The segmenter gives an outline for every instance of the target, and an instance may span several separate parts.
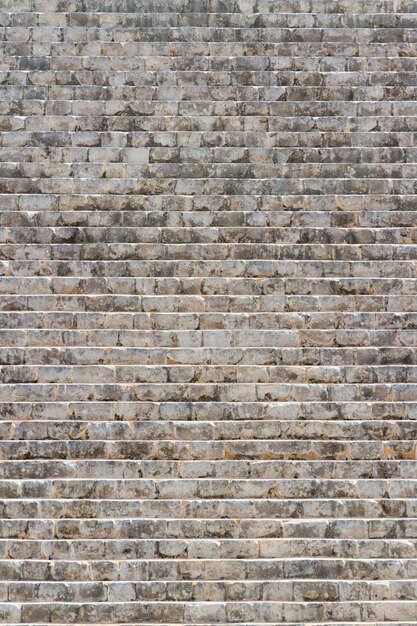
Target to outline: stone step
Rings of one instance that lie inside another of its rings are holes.
[[[8,148],[0,148],[0,157],[4,154],[1,167],[7,169],[19,166],[26,169],[42,161],[48,153],[51,161],[62,169],[77,166],[81,163],[125,163],[129,164],[162,163],[195,164],[204,159],[207,163],[223,164],[232,163],[274,163],[283,167],[292,163],[302,164],[325,164],[342,163],[356,165],[360,163],[366,165],[381,163],[395,165],[401,162],[406,166],[417,162],[417,149],[411,148],[387,148],[383,150],[376,148],[365,150],[356,147],[328,148],[319,149],[315,148],[242,148],[229,146],[216,148],[209,147],[179,148],[118,148],[108,147],[50,149],[19,147],[14,152]],[[127,135],[123,138],[127,142],[131,138]]]
[[[234,622],[243,618],[247,624],[262,621],[276,624],[278,620],[301,620],[307,623],[316,622],[317,615],[331,618],[336,622],[346,618],[351,621],[361,619],[365,611],[369,616],[368,623],[375,620],[391,618],[398,622],[398,619],[410,619],[414,618],[417,602],[405,600],[400,603],[387,601],[383,605],[378,601],[366,601],[326,602],[325,607],[320,603],[265,601],[246,602],[242,601],[220,602],[153,602],[143,601],[139,602],[73,603],[68,602],[44,603],[18,603],[0,604],[0,610],[3,616],[3,623],[16,624],[33,620],[37,622],[48,620],[60,621],[66,619],[68,623],[75,623],[84,618],[89,622],[103,621],[116,624],[124,623],[132,617],[144,624],[156,620],[160,623],[170,623],[174,619],[183,623],[201,624],[203,619],[209,617],[216,623],[226,620]]]
[[[417,314],[412,312],[381,312],[377,313],[365,312],[348,312],[330,311],[326,314],[314,312],[262,312],[258,313],[242,312],[214,312],[210,313],[192,312],[166,312],[131,312],[119,313],[108,311],[75,313],[68,311],[60,311],[40,313],[20,311],[5,311],[0,313],[0,318],[3,334],[5,329],[28,331],[35,329],[42,331],[38,337],[48,337],[47,333],[57,329],[67,332],[89,330],[127,330],[184,331],[226,330],[230,331],[245,328],[255,330],[314,330],[322,332],[328,330],[328,324],[332,324],[340,330],[351,331],[360,329],[372,331],[372,336],[377,336],[377,331],[397,329],[404,323],[411,332],[417,326]],[[392,354],[392,347],[386,344],[379,347],[374,356]],[[366,354],[367,348],[363,345],[357,347],[358,358]],[[326,347],[329,351],[342,347],[340,344]],[[401,351],[396,351],[398,355],[406,354],[407,346]],[[309,355],[308,348],[303,348],[302,355]],[[11,333],[10,337],[24,337],[24,335]],[[118,347],[113,345],[111,349],[117,354]],[[70,346],[61,346],[61,350],[70,349]],[[89,267],[96,268],[94,261]],[[71,267],[71,262],[62,265]],[[275,350],[280,350],[280,346],[275,346]],[[149,347],[149,351],[157,349]],[[127,264],[121,267],[131,267]],[[267,349],[264,345],[261,350]]]
[[[280,622],[274,621],[275,626],[303,626],[300,622],[287,621],[285,622]],[[79,626],[106,626],[106,624],[93,622],[84,622],[78,622]],[[325,622],[321,621],[319,622],[311,622],[312,626],[330,626],[334,624],[334,622]],[[38,622],[34,623],[20,622],[24,626],[48,626],[47,624]],[[397,626],[409,626],[413,624],[413,622],[396,621],[391,623],[393,623]],[[386,622],[372,622],[372,626],[386,626]],[[265,626],[266,622],[252,622],[253,626]],[[366,626],[366,623],[361,621],[355,621],[355,626]],[[135,624],[122,622],[118,622],[122,626],[138,626]],[[337,623],[341,626],[351,626],[351,622],[339,622]],[[238,626],[247,626],[247,624],[240,622],[232,622]],[[168,623],[167,626],[180,626],[177,622],[177,624]],[[200,626],[211,626],[211,625],[200,622]],[[185,624],[185,622],[181,622],[181,626],[192,626],[189,624]],[[148,622],[148,626],[157,626],[157,624],[152,624]],[[66,626],[63,624],[58,624],[55,622],[56,626]],[[226,626],[226,624],[218,624],[215,626]]]
[[[45,111],[46,103],[52,101],[47,113],[58,113],[56,103],[71,101],[73,114],[81,115],[96,114],[100,112],[92,98],[110,101],[104,109],[106,115],[137,115],[137,109],[142,99],[147,101],[152,99],[167,102],[197,99],[199,103],[204,97],[221,101],[232,99],[237,101],[252,100],[284,100],[295,106],[321,107],[338,103],[342,97],[354,106],[362,103],[377,102],[371,106],[380,106],[383,101],[386,110],[388,100],[398,107],[407,111],[411,108],[409,102],[416,99],[416,88],[411,85],[405,86],[400,89],[398,85],[311,86],[254,84],[250,85],[235,84],[231,85],[202,85],[198,87],[192,84],[188,85],[184,84],[180,89],[169,86],[148,84],[140,87],[134,87],[130,85],[115,86],[101,85],[49,85],[45,84],[35,85],[6,84],[0,86],[2,100],[12,100],[12,110],[20,110],[20,104],[14,100],[23,100],[22,106],[29,107],[37,116]],[[160,130],[160,123],[154,122],[156,128],[152,127],[146,130]],[[180,130],[187,130],[182,123]]]
[[[63,6],[55,0],[21,0],[15,2],[10,0],[4,0],[4,12],[11,8],[19,12],[50,12],[54,13],[69,12],[81,13],[80,19],[87,13],[106,13],[141,12],[147,8],[157,13],[172,12],[211,12],[215,11],[239,13],[243,11],[251,13],[257,10],[268,13],[276,10],[280,12],[315,12],[326,13],[336,8],[331,0],[298,0],[284,3],[280,0],[263,0],[255,2],[251,0],[244,3],[220,0],[175,0],[169,3],[164,0],[151,1],[147,0],[123,0],[119,3],[112,0],[90,0],[86,3],[81,0],[71,0]],[[342,13],[354,11],[391,11],[393,6],[392,0],[364,1],[354,0],[348,3],[338,2],[337,9]],[[410,12],[417,6],[415,0],[402,1],[395,4],[397,11]]]
[[[110,442],[106,440],[70,440],[47,440],[40,439],[22,441],[6,440],[0,441],[0,457],[17,460],[26,459],[60,459],[75,460],[80,458],[91,459],[104,459],[109,456],[113,459],[146,459],[151,460],[156,457],[165,460],[211,460],[242,459],[259,461],[270,458],[281,460],[287,459],[294,460],[326,460],[351,458],[353,460],[416,460],[416,443],[411,439],[377,440],[358,440],[354,441],[329,439],[325,440],[299,440],[295,441],[290,439],[242,441],[231,440],[215,441],[187,440],[182,441],[170,440],[159,440],[155,442],[140,440],[114,440]],[[53,390],[48,389],[51,396]]]
[[[47,602],[53,600],[69,602],[89,602],[93,597],[96,602],[113,602],[142,600],[167,601],[179,600],[196,601],[239,601],[241,584],[237,583],[173,582],[162,582],[157,581],[150,583],[143,582],[139,583],[126,582],[92,583],[51,582],[45,583],[0,583],[0,593],[3,600],[7,599],[11,602]],[[404,595],[409,600],[417,598],[417,581],[404,582],[390,581],[383,583],[371,581],[357,582],[300,581],[288,582],[247,582],[245,600],[306,601],[315,599],[320,593],[324,593],[327,601],[347,602],[357,599],[367,600],[371,597],[385,597],[391,600],[404,599]]]
[[[67,311],[76,313],[99,312],[111,308],[114,312],[126,313],[138,311],[147,312],[186,312],[193,313],[220,312],[224,310],[229,313],[243,313],[262,309],[275,313],[279,313],[291,310],[295,312],[318,312],[330,313],[335,310],[355,312],[362,309],[378,314],[385,313],[397,314],[399,311],[415,313],[414,296],[375,296],[371,299],[365,295],[318,295],[312,296],[304,295],[247,296],[243,294],[235,296],[174,295],[168,296],[144,295],[98,295],[92,296],[84,294],[78,296],[64,295],[55,296],[49,295],[34,296],[2,295],[0,302],[0,311],[20,312],[25,310],[40,313],[48,311]],[[291,344],[281,343],[279,347],[300,345],[297,336],[286,331],[286,338]],[[318,336],[325,345],[329,345],[329,335],[316,333],[316,342]],[[10,337],[14,343],[16,337],[24,339],[25,333]],[[345,344],[344,333],[341,333],[339,342]],[[369,343],[368,334],[363,331],[362,335]],[[394,345],[402,345],[396,340],[390,338]],[[408,336],[414,338],[413,331],[409,331]],[[407,329],[401,332],[407,338]],[[169,338],[168,346],[173,344]],[[126,345],[131,346],[129,340]],[[387,335],[381,334],[381,338]]]
[[[316,460],[300,461],[279,461],[275,460],[251,462],[243,460],[210,461],[112,460],[90,460],[78,459],[73,461],[57,460],[25,460],[17,461],[3,460],[0,469],[0,478],[9,480],[24,479],[41,480],[63,478],[93,479],[105,476],[109,479],[136,479],[140,477],[163,479],[173,478],[184,479],[212,478],[235,479],[281,479],[284,475],[286,479],[302,479],[308,478],[317,480],[326,479],[348,480],[397,479],[414,479],[417,465],[417,461],[409,460],[401,463],[397,460],[373,461],[366,460],[340,461],[320,461]],[[402,520],[401,524],[406,524],[407,520]]]
[[[288,195],[254,194],[250,196],[233,193],[227,196],[219,194],[190,194],[184,193],[174,196],[161,193],[153,196],[139,193],[128,197],[118,194],[108,196],[96,193],[85,194],[50,194],[26,193],[20,196],[4,193],[0,194],[1,212],[17,210],[29,211],[35,214],[41,211],[57,209],[65,213],[72,211],[89,211],[93,213],[118,210],[143,211],[171,211],[174,215],[185,210],[206,213],[213,211],[228,213],[235,210],[264,212],[295,212],[307,210],[317,212],[319,217],[322,213],[337,212],[343,213],[361,210],[366,212],[387,211],[395,213],[402,210],[413,211],[417,208],[417,198],[411,194],[400,196],[393,194],[375,194],[369,197],[352,193],[338,195],[326,194]]]
[[[135,11],[109,12],[87,12],[81,14],[67,10],[62,15],[54,14],[55,25],[50,26],[51,18],[47,12],[19,12],[20,21],[14,13],[5,14],[2,25],[6,28],[26,28],[32,15],[35,19],[35,28],[43,27],[46,35],[52,35],[60,28],[82,27],[84,29],[95,29],[115,27],[120,29],[137,27],[144,28],[152,28],[184,26],[204,28],[208,27],[223,28],[292,28],[297,29],[332,28],[344,28],[361,29],[370,27],[396,29],[413,27],[417,8],[416,3],[410,3],[407,12],[398,11],[394,4],[378,7],[373,11],[367,11],[361,7],[361,11],[349,13],[336,11],[332,12],[304,11],[283,12],[274,10],[279,7],[268,6],[268,12],[262,12],[258,3],[253,3],[253,10],[241,12],[230,10],[234,8],[233,3],[222,7],[227,10],[219,11],[214,6],[212,10],[204,11],[202,6],[194,5],[193,9],[191,3],[180,11],[155,11],[155,6],[144,4],[140,13],[136,4]],[[65,21],[62,17],[70,18]]]
[[[266,558],[297,558],[338,556],[338,558],[368,558],[372,559],[389,557],[414,558],[416,554],[416,541],[413,535],[413,519],[410,528],[403,523],[399,526],[392,520],[365,521],[359,520],[340,520],[326,527],[321,520],[308,520],[298,526],[292,521],[263,519],[259,520],[162,520],[158,523],[147,520],[127,519],[98,519],[94,521],[81,519],[53,520],[22,519],[2,521],[1,527],[5,537],[0,544],[2,553],[15,559],[30,554],[32,558],[42,559],[46,555],[54,559],[65,559],[72,555],[87,555],[92,552],[108,559],[124,558],[128,554],[144,555],[157,554],[161,557],[185,555],[185,551],[196,556],[203,550],[225,554],[246,549],[243,539],[249,540],[247,550]],[[324,529],[333,534],[331,538],[323,537]],[[312,537],[313,524],[317,524],[318,532]],[[180,534],[183,540],[172,540]],[[184,548],[184,541],[188,542],[188,548]],[[166,539],[157,541],[162,536]]]
[[[301,423],[289,420],[277,421],[268,420],[258,421],[214,421],[183,422],[178,420],[170,422],[150,421],[143,422],[137,421],[114,422],[110,421],[63,421],[43,420],[17,423],[4,421],[0,421],[0,434],[6,440],[59,439],[107,440],[116,439],[121,440],[142,439],[199,440],[267,439],[275,440],[284,439],[339,439],[344,440],[348,437],[356,437],[362,440],[398,439],[403,441],[416,438],[417,424],[416,420],[386,421],[339,421],[335,423],[317,420]]]
[[[362,384],[336,383],[236,383],[195,383],[186,380],[185,382],[113,383],[35,383],[4,383],[0,388],[0,402],[20,402],[32,397],[41,402],[59,401],[70,402],[105,401],[139,402],[143,401],[164,402],[174,402],[186,400],[188,402],[237,402],[241,401],[306,402],[355,402],[368,400],[371,394],[380,401],[390,402],[414,400],[417,388],[416,383],[366,383]],[[371,453],[379,455],[383,452],[376,446]],[[339,454],[347,454],[348,450],[338,449]],[[358,443],[354,441],[353,448]]]
[[[179,170],[188,160],[188,166],[193,172],[192,164],[198,163],[201,156],[200,143],[206,141],[208,145],[202,154],[207,161],[206,166],[213,168],[213,153],[221,164],[246,165],[249,161],[266,170],[268,162],[281,166],[276,174],[301,166],[304,162],[319,165],[327,165],[327,171],[331,172],[329,155],[333,155],[333,163],[348,162],[354,165],[372,165],[378,156],[388,166],[390,150],[394,161],[391,165],[401,165],[406,172],[415,162],[415,121],[402,127],[395,118],[395,124],[383,124],[386,118],[375,116],[363,130],[358,122],[349,133],[336,132],[335,121],[312,129],[307,142],[305,138],[305,126],[316,126],[315,119],[307,118],[304,123],[285,125],[278,116],[270,117],[263,115],[200,115],[187,113],[181,116],[165,115],[156,121],[153,117],[132,115],[123,116],[118,123],[113,138],[101,130],[76,132],[72,130],[48,131],[41,128],[37,131],[30,129],[31,125],[2,133],[3,151],[10,160],[14,152],[28,169],[31,160],[25,162],[25,148],[31,147],[30,155],[34,164],[39,160],[41,147],[51,155],[51,163],[55,152],[74,159],[78,165],[89,156],[90,161],[105,162],[117,161],[118,157],[112,155],[120,148],[107,145],[112,143],[122,144],[119,161],[125,163],[127,174],[134,163],[139,172],[142,163],[142,172],[150,157],[154,162],[167,163],[172,170],[170,163],[176,163]],[[8,163],[3,159],[2,168],[10,168],[17,164],[12,160]],[[171,147],[174,141],[186,143],[177,150]],[[257,149],[263,136],[264,148],[261,155]],[[378,128],[379,120],[387,130],[372,130],[371,126]],[[215,132],[220,120],[222,131]],[[147,148],[153,141],[160,146]],[[73,163],[60,163],[62,169]],[[231,144],[212,148],[212,144]],[[340,118],[338,129],[343,124],[344,118]],[[147,166],[150,173],[157,168]],[[349,160],[348,151],[355,157]],[[135,147],[123,148],[129,143]],[[364,148],[363,143],[369,144],[369,148]],[[393,142],[397,147],[391,149]]]
[[[86,384],[94,384],[162,383],[173,384],[188,382],[192,384],[207,384],[211,383],[226,384],[236,383],[243,384],[253,383],[286,385],[290,383],[296,385],[313,384],[346,385],[413,384],[417,383],[417,366],[404,365],[374,366],[371,373],[363,366],[340,367],[332,366],[295,367],[297,366],[251,364],[249,358],[246,364],[232,365],[224,364],[220,358],[216,364],[204,365],[187,364],[151,365],[124,365],[109,363],[97,365],[12,365],[0,366],[0,382],[9,385],[34,383],[45,384],[75,384],[80,378]],[[223,372],[217,371],[220,365]],[[408,435],[416,434],[411,431]]]
[[[375,500],[339,499],[281,500],[255,499],[238,501],[223,499],[205,501],[201,499],[184,501],[176,500],[159,501],[155,500],[112,500],[64,499],[56,502],[52,499],[41,500],[26,498],[23,502],[12,499],[5,499],[2,503],[6,519],[92,518],[101,519],[135,518],[139,517],[150,518],[170,517],[176,519],[180,517],[195,519],[202,518],[235,518],[242,515],[259,519],[275,516],[282,520],[293,517],[298,514],[304,519],[312,521],[308,533],[314,532],[315,522],[318,518],[324,519],[357,518],[359,513],[365,518],[386,519],[394,516],[413,517],[416,513],[416,501],[411,499],[383,499]],[[392,519],[388,527],[392,529]]]
[[[411,227],[415,224],[413,211],[367,211],[359,209],[341,212],[331,211],[280,211],[258,210],[254,212],[233,210],[220,212],[210,211],[191,211],[145,210],[138,207],[138,210],[89,212],[85,210],[73,211],[33,211],[0,209],[0,224],[4,227],[15,228],[71,228],[76,235],[81,228],[88,228],[93,232],[94,228],[112,228],[116,227],[131,228],[139,227],[166,228],[242,228],[281,228],[285,227],[306,228],[364,228],[381,229]],[[364,267],[377,268],[379,273],[385,267],[389,269],[394,268],[396,272],[401,272],[401,268],[407,261],[400,263],[387,260],[381,268],[378,262],[363,265]],[[170,262],[165,260],[153,260],[148,267],[160,268]],[[112,261],[102,260],[103,267],[117,265],[117,260]],[[332,272],[332,266],[321,260],[327,274]],[[224,261],[225,267],[233,267],[233,260]],[[333,260],[336,269],[342,265],[339,261]],[[352,271],[359,262],[352,260]],[[293,267],[288,261],[282,271],[286,271],[286,266]],[[49,261],[54,268],[54,260]],[[269,261],[267,266],[273,262]]]
[[[417,559],[339,559],[334,557],[315,559],[302,558],[274,559],[176,559],[166,559],[139,560],[134,557],[128,560],[78,560],[68,559],[61,561],[50,562],[44,560],[1,560],[0,564],[3,580],[27,582],[44,581],[77,581],[90,583],[94,581],[175,581],[188,580],[197,581],[204,577],[204,581],[228,581],[243,582],[257,580],[275,581],[292,580],[332,580],[332,575],[338,580],[342,575],[350,581],[370,580],[415,581]]]
[[[417,404],[414,400],[384,401],[371,399],[348,401],[333,401],[317,400],[309,402],[297,401],[288,401],[284,403],[278,403],[272,400],[255,400],[219,401],[213,402],[209,399],[200,401],[191,402],[184,398],[174,402],[145,400],[141,401],[115,401],[105,400],[84,402],[80,401],[47,400],[44,402],[34,399],[14,402],[6,401],[0,402],[0,416],[3,421],[12,418],[19,420],[49,420],[58,419],[111,421],[136,420],[175,420],[256,420],[285,419],[289,421],[296,420],[377,420],[393,420],[416,419]]]
[[[178,497],[189,498],[233,498],[237,500],[251,498],[308,499],[324,497],[346,499],[358,499],[374,497],[376,499],[414,497],[417,480],[371,479],[348,481],[344,480],[290,479],[235,479],[231,480],[221,479],[181,479],[181,482],[168,479],[92,479],[66,479],[48,479],[41,484],[36,480],[0,480],[0,497],[10,499],[31,497],[35,494],[41,498],[72,499],[76,496],[82,499],[119,498],[125,500],[140,498],[158,498],[162,500]]]
[[[181,192],[181,178],[156,178],[152,179],[124,178],[104,178],[102,175],[98,178],[83,179],[79,178],[3,178],[3,190],[10,192],[14,190],[18,193],[56,193],[58,189],[64,194],[72,190],[77,194],[90,193],[95,189],[101,195],[105,193],[112,194],[124,189],[127,195],[140,195],[177,188]],[[248,179],[243,176],[242,178],[231,178],[212,179],[190,178],[189,189],[191,195],[201,195],[202,188],[207,190],[209,194],[213,192],[220,193],[224,192],[229,188],[256,194],[263,193],[270,194],[280,190],[290,195],[297,196],[305,191],[318,189],[318,179],[301,178],[296,181],[290,178]],[[387,192],[391,190],[395,195],[409,192],[414,182],[414,178],[344,178],[328,177],[322,181],[323,192],[327,195],[350,192],[354,194],[361,189],[370,194],[377,189]]]

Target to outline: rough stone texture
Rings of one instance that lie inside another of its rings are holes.
[[[8,624],[287,625],[417,624],[417,277],[417,77],[417,2],[413,0],[0,0],[0,498],[0,622]]]

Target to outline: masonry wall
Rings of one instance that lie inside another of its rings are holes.
[[[407,0],[0,0],[0,622],[4,624],[155,625],[368,625],[417,624],[417,352],[416,212],[417,164],[417,1]]]

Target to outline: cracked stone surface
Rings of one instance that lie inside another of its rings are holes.
[[[154,626],[372,626],[417,624],[417,0],[0,0],[0,623],[9,625]]]

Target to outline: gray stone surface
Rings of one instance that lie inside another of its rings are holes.
[[[0,0],[0,623],[11,625],[201,625],[372,626],[417,624],[417,58],[417,0]]]

